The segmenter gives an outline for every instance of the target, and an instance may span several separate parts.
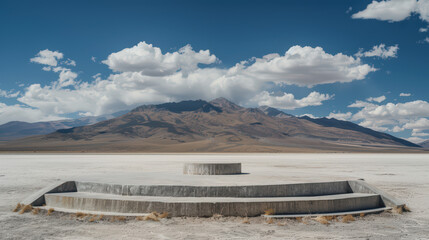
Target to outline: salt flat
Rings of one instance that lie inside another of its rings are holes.
[[[429,154],[185,154],[108,155],[54,155],[16,155],[0,155],[0,239],[126,239],[259,239],[263,238],[282,239],[288,238],[297,239],[311,238],[330,239],[429,239]],[[59,180],[74,180],[136,184],[169,184],[212,185],[267,184],[341,180],[362,178],[371,184],[406,202],[413,212],[401,214],[387,213],[366,216],[351,223],[332,222],[328,227],[312,220],[305,224],[292,220],[279,220],[273,224],[266,224],[263,218],[250,218],[251,224],[243,224],[241,218],[223,218],[219,219],[205,218],[177,218],[167,219],[160,222],[142,222],[131,220],[124,223],[106,221],[94,223],[76,220],[65,214],[55,214],[51,216],[26,214],[20,215],[11,211],[19,201],[39,189]],[[182,176],[182,165],[186,161],[227,162],[242,162],[242,171],[249,174],[227,176]]]

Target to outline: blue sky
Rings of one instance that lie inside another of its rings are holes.
[[[349,0],[327,1],[122,1],[6,1],[0,1],[0,123],[16,120],[35,122],[70,117],[106,114],[144,104],[202,98],[208,100],[222,96],[246,106],[270,105],[296,115],[310,114],[317,117],[329,116],[347,120],[417,142],[429,138],[429,101],[427,92],[429,88],[429,33],[427,29],[429,22],[429,0],[355,1]]]

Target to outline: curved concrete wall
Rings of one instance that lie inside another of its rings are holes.
[[[350,193],[352,192],[347,181],[340,181],[336,182],[309,183],[291,184],[269,185],[228,186],[190,186],[184,185],[180,186],[164,185],[125,185],[85,182],[76,182],[77,192],[101,193],[130,196],[159,196],[182,197],[240,197],[244,198],[249,197],[286,197],[309,196],[315,196],[339,194]]]
[[[241,174],[241,163],[185,163],[184,165],[183,172],[184,174],[193,175],[222,175]]]
[[[107,198],[103,196],[79,194],[72,193],[68,194],[46,194],[47,206],[90,211],[97,211],[127,213],[149,213],[154,211],[161,212],[167,211],[171,217],[179,216],[210,217],[216,214],[220,214],[224,216],[258,216],[262,214],[268,209],[274,209],[276,214],[302,214],[336,212],[358,210],[376,208],[380,207],[380,196],[373,194],[346,194],[341,196],[337,195],[330,197],[309,197],[300,199],[292,198],[282,198],[278,199],[266,198],[232,199],[233,200],[217,199],[191,199],[152,197],[128,197],[120,196]]]

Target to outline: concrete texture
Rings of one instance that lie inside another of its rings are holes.
[[[185,163],[183,168],[183,172],[184,174],[193,175],[222,175],[241,174],[241,163]]]
[[[313,197],[252,198],[196,198],[190,197],[186,198],[176,197],[158,197],[136,196],[127,196],[74,192],[76,193],[53,193],[45,195],[46,203],[48,207],[74,209],[81,211],[101,211],[125,213],[149,213],[154,211],[161,212],[168,212],[170,216],[177,217],[181,216],[194,217],[210,217],[216,214],[220,214],[224,216],[258,216],[264,213],[265,210],[274,209],[277,214],[302,214],[334,212],[348,211],[369,209],[381,207],[382,203],[379,195],[375,194],[355,193]]]
[[[84,182],[66,182],[61,184],[38,197],[31,197],[37,199],[32,205],[38,206],[45,204],[49,207],[65,209],[72,211],[99,211],[125,213],[149,213],[154,211],[163,212],[169,212],[171,216],[190,216],[207,217],[216,214],[221,214],[227,216],[257,216],[263,214],[265,210],[272,208],[278,214],[310,214],[332,212],[366,210],[387,206],[382,199],[388,199],[389,206],[397,207],[389,197],[380,196],[383,192],[367,184],[363,181],[338,181],[336,182],[311,183],[272,185],[226,186],[154,185],[127,185]]]
[[[314,196],[338,194],[349,193],[353,193],[347,181],[312,183],[280,184],[266,185],[253,185],[231,186],[215,186],[207,185],[203,186],[185,185],[127,185],[104,183],[84,182],[76,181],[77,191],[81,192],[98,193],[132,196],[160,196],[183,197],[285,197],[308,196]]]
[[[380,213],[386,211],[392,210],[392,208],[390,207],[379,207],[381,208],[377,208],[366,210],[349,211],[337,212],[323,213],[311,214],[291,214],[283,215],[279,214],[271,215],[264,215],[265,218],[272,218],[276,219],[289,218],[295,218],[314,217],[335,216],[356,215],[365,214]]]
[[[405,205],[405,203],[404,202],[381,190],[369,184],[362,180],[355,180],[353,181],[348,181],[348,183],[353,192],[379,194],[381,197],[385,205],[391,207],[401,207]]]

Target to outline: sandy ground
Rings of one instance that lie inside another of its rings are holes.
[[[309,239],[429,239],[429,154],[241,154],[171,155],[0,155],[0,239]],[[20,215],[11,211],[18,202],[39,189],[59,180],[87,180],[103,182],[124,182],[144,184],[154,183],[167,184],[177,182],[184,184],[232,184],[324,181],[363,178],[368,182],[405,201],[413,212],[403,214],[387,213],[366,216],[350,223],[334,222],[327,226],[311,220],[306,224],[293,220],[277,220],[272,224],[267,224],[262,217],[250,218],[250,224],[243,224],[243,218],[173,218],[155,222],[130,220],[123,222],[113,222],[107,221],[93,222],[78,220],[69,215],[54,212],[50,217],[43,214],[33,215],[29,213]],[[186,161],[209,161],[242,162],[244,175],[219,177],[182,176],[182,164]]]

